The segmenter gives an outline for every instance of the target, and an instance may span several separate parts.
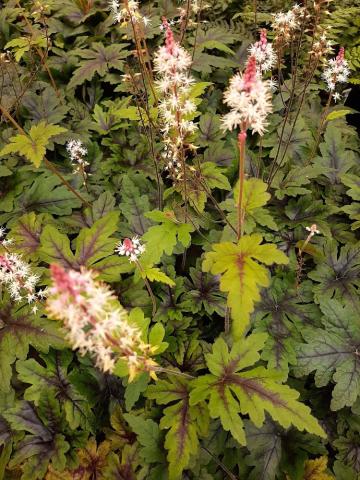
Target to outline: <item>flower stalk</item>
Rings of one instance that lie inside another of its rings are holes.
[[[244,182],[245,174],[245,149],[246,139],[247,135],[246,130],[242,130],[238,135],[239,155],[239,193],[237,206],[238,210],[238,230],[237,235],[238,241],[242,237],[243,233],[245,213],[243,209]]]

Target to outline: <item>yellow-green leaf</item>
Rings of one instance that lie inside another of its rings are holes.
[[[24,134],[19,134],[10,138],[10,143],[3,148],[0,153],[0,157],[11,153],[18,153],[24,156],[37,167],[39,167],[46,153],[46,147],[50,138],[59,134],[66,132],[66,129],[57,125],[47,124],[43,121],[31,128],[28,135]]]
[[[216,340],[211,353],[205,355],[207,365],[211,373],[199,377],[192,382],[192,389],[190,393],[190,406],[196,405],[209,399],[209,411],[212,418],[219,418],[224,429],[230,432],[240,444],[245,445],[246,441],[242,418],[239,414],[247,415],[257,428],[264,424],[266,412],[286,429],[293,425],[300,430],[304,430],[322,437],[327,437],[316,419],[311,414],[310,408],[298,401],[299,393],[295,390],[281,383],[281,373],[260,366],[248,369],[258,361],[260,357],[259,351],[263,348],[267,335],[263,333],[256,333],[234,343],[229,353],[227,343],[221,338]]]
[[[231,310],[233,333],[238,339],[241,336],[249,322],[250,314],[254,309],[254,305],[260,298],[260,287],[265,287],[269,285],[269,274],[267,269],[258,262],[270,265],[274,263],[281,264],[288,264],[288,259],[284,253],[278,250],[274,244],[267,244],[261,245],[262,239],[261,235],[257,234],[253,234],[242,237],[237,244],[226,242],[214,244],[212,252],[206,252],[203,264],[203,271],[210,272],[215,275],[221,274],[220,291],[228,292],[227,303]]]
[[[333,476],[326,473],[328,460],[327,456],[323,456],[312,460],[307,460],[305,463],[305,470],[303,480],[334,480]]]
[[[353,112],[353,111],[349,109],[338,109],[340,110],[335,110],[328,114],[325,120],[325,121],[329,121],[344,117],[345,116],[348,114],[354,113]]]
[[[142,273],[143,278],[147,278],[151,281],[155,281],[159,282],[164,283],[170,286],[175,286],[175,282],[157,267],[153,267],[151,268],[145,268]]]

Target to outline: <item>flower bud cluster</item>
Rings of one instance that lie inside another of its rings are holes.
[[[87,178],[88,174],[86,171],[86,167],[90,164],[84,158],[87,154],[87,150],[80,140],[71,139],[73,140],[68,141],[66,145],[67,150],[74,169],[73,173],[79,173],[84,176],[84,180]]]
[[[274,19],[273,18],[272,28],[275,33],[275,42],[279,44],[283,44],[287,43],[291,38],[300,28],[302,22],[306,17],[306,12],[305,8],[300,6],[296,4],[289,11],[285,13],[281,12],[273,15]]]
[[[135,0],[126,0],[121,3],[117,0],[111,0],[110,4],[110,8],[113,15],[114,23],[118,23],[122,25],[126,25],[127,23],[138,24],[140,23],[146,26],[150,23],[150,19],[140,13],[139,8],[139,2]]]
[[[350,71],[348,67],[348,63],[344,57],[344,49],[345,48],[341,47],[338,54],[335,58],[329,60],[325,69],[322,76],[326,83],[327,87],[330,92],[335,92],[336,87],[338,83],[345,83],[347,82]],[[334,93],[334,97],[336,94]]]
[[[95,357],[97,366],[106,372],[113,372],[116,363],[120,358],[127,363],[130,381],[140,372],[148,371],[154,376],[155,362],[148,357],[153,351],[153,347],[142,342],[140,330],[129,323],[127,313],[108,286],[97,280],[94,272],[83,270],[79,271],[65,269],[57,265],[51,265],[52,284],[49,288],[47,303],[48,314],[57,319],[63,321],[67,332],[67,337],[74,349],[78,348],[81,354],[88,353]]]
[[[115,248],[115,252],[121,255],[127,256],[131,262],[137,261],[139,256],[145,251],[145,246],[142,244],[137,236],[136,236],[131,239],[126,238],[121,242],[118,243]]]
[[[196,106],[190,97],[190,92],[194,81],[188,72],[192,62],[190,54],[175,41],[173,33],[168,22],[164,18],[163,23],[166,38],[164,46],[160,47],[155,55],[154,62],[154,67],[157,74],[156,86],[161,96],[161,100],[159,104],[159,111],[162,123],[162,128],[163,140],[166,147],[162,155],[165,161],[168,170],[172,173],[173,165],[182,164],[181,159],[181,151],[183,148],[186,137],[190,135],[196,130],[196,126],[190,118],[192,114],[196,111]]]
[[[262,135],[264,134],[267,124],[267,116],[272,111],[270,82],[262,80],[257,70],[256,59],[254,56],[250,56],[245,70],[243,74],[238,73],[231,78],[229,86],[224,95],[224,101],[232,110],[222,118],[223,129],[231,130],[240,126],[240,131],[245,131],[249,129]]]
[[[25,301],[29,304],[31,304],[33,313],[37,313],[38,307],[36,302],[43,299],[45,295],[45,291],[36,292],[36,286],[39,279],[39,276],[33,273],[29,264],[22,260],[22,256],[15,253],[5,252],[4,254],[0,254],[0,285],[4,285],[8,291],[12,299],[16,302],[20,302]]]
[[[267,41],[267,29],[261,29],[260,36],[260,40],[256,42],[250,46],[249,51],[250,56],[255,57],[258,70],[259,70],[260,74],[265,73],[271,70],[274,66],[276,62],[276,55],[273,48],[272,44]]]
[[[202,0],[191,0],[190,3],[190,8],[192,13],[196,14],[203,10],[204,10],[210,7],[211,6],[207,4]],[[188,3],[188,0],[183,0],[183,3]]]
[[[327,38],[326,31],[323,31],[320,36],[319,39],[314,42],[310,54],[313,59],[318,60],[324,57],[333,51],[331,43]]]

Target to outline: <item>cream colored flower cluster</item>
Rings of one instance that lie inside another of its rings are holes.
[[[139,2],[135,0],[125,0],[124,2],[120,2],[117,0],[111,0],[110,7],[114,21],[114,23],[118,23],[124,25],[130,22],[134,24],[141,23],[146,26],[150,23],[150,19],[140,13],[139,8]]]
[[[74,349],[79,349],[81,354],[88,353],[95,357],[97,366],[106,372],[112,372],[117,361],[121,359],[126,362],[129,370],[129,377],[131,381],[139,372],[147,371],[155,377],[154,368],[157,364],[149,358],[154,348],[142,341],[140,331],[129,323],[127,313],[108,286],[97,280],[93,272],[84,270],[80,271],[67,270],[57,265],[51,265],[52,285],[48,289],[47,309],[50,316],[63,322],[67,332],[67,337]]]
[[[157,73],[157,79],[156,84],[161,97],[159,105],[159,110],[162,123],[162,128],[163,140],[165,147],[163,153],[163,157],[166,163],[166,168],[173,175],[178,173],[181,166],[181,151],[186,137],[194,132],[197,127],[188,117],[196,111],[196,106],[190,97],[190,93],[194,80],[188,72],[192,61],[190,54],[175,41],[172,31],[168,23],[164,18],[163,25],[166,37],[165,45],[159,48],[154,59],[154,68]]]
[[[224,95],[224,101],[232,110],[223,117],[222,121],[224,129],[232,130],[239,127],[241,131],[245,131],[249,129],[262,135],[264,134],[267,124],[267,117],[272,110],[270,82],[262,80],[257,70],[257,64],[255,56],[251,56],[248,61],[247,66],[243,74],[239,72],[231,78],[229,86]]]

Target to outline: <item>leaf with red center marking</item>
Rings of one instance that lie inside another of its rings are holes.
[[[269,244],[261,245],[262,239],[261,235],[257,234],[252,234],[241,238],[237,244],[226,242],[213,245],[213,251],[205,254],[205,259],[203,263],[203,271],[210,272],[215,275],[222,274],[220,284],[220,291],[228,292],[227,303],[231,310],[231,316],[233,320],[233,334],[238,338],[241,336],[249,322],[250,314],[254,309],[254,303],[260,300],[260,287],[265,287],[269,286],[269,277],[268,270],[258,262],[264,263],[269,266],[274,263],[281,264],[288,264],[288,259],[284,253],[278,250],[274,244]]]
[[[45,225],[53,222],[52,217],[46,213],[41,213],[37,215],[33,212],[30,212],[20,217],[13,225],[9,236],[14,242],[12,246],[12,250],[21,253],[24,259],[38,260],[38,250],[40,246],[40,236]]]
[[[193,381],[193,389],[190,394],[190,406],[196,405],[209,398],[209,410],[211,418],[220,418],[223,428],[229,431],[239,443],[245,445],[246,441],[241,414],[248,415],[255,426],[259,427],[264,423],[266,411],[285,428],[293,426],[325,438],[325,433],[311,413],[309,408],[298,401],[299,393],[286,385],[280,384],[281,376],[278,372],[259,366],[250,370],[242,371],[255,364],[260,358],[259,352],[263,347],[268,336],[263,333],[254,334],[234,344],[230,352],[224,340],[220,337],[214,344],[212,353],[206,355],[206,361],[211,374],[205,375]]]
[[[160,429],[169,429],[165,439],[165,447],[168,451],[169,473],[169,480],[176,480],[182,478],[182,472],[188,466],[191,455],[196,455],[199,443],[198,436],[207,431],[208,425],[208,415],[206,407],[197,405],[191,406],[189,402],[190,388],[189,380],[179,377],[170,377],[170,381],[158,381],[156,385],[151,385],[146,392],[148,397],[156,400],[160,404],[165,404],[176,401],[176,402],[164,409],[164,415],[160,422]]]

